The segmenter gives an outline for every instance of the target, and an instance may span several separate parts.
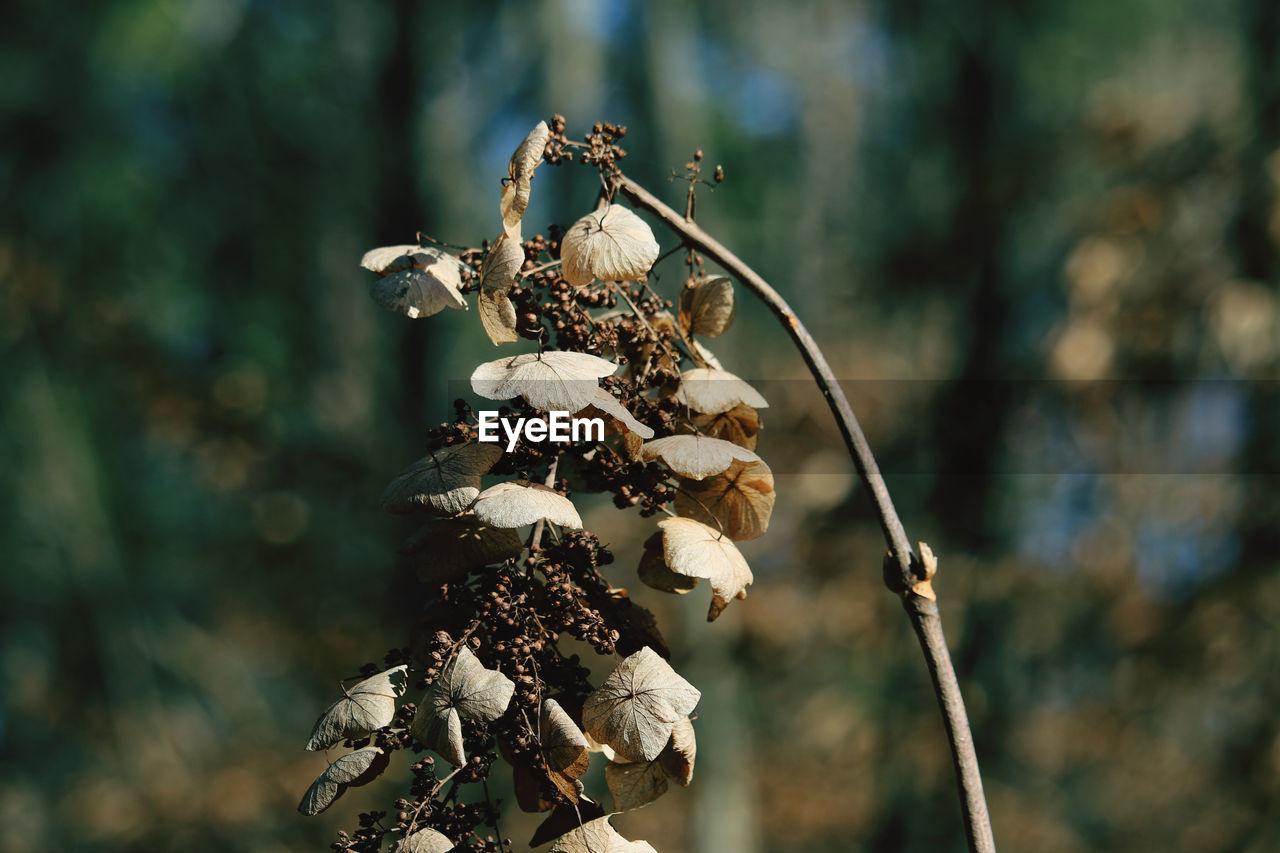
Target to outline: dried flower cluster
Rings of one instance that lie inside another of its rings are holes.
[[[476,398],[501,402],[501,415],[545,420],[553,410],[602,417],[609,426],[606,439],[557,444],[521,441],[510,450],[477,440],[477,419],[468,400],[455,401],[455,420],[430,431],[424,456],[395,477],[380,499],[386,511],[420,516],[422,524],[401,549],[433,593],[406,648],[393,650],[322,714],[306,746],[312,750],[349,749],[331,760],[299,804],[303,814],[319,814],[349,787],[365,784],[386,771],[396,751],[412,753],[408,788],[391,813],[362,813],[358,831],[340,834],[335,850],[503,851],[495,803],[467,804],[458,799],[459,785],[485,783],[498,756],[511,766],[518,803],[525,810],[551,812],[531,843],[559,851],[647,851],[653,847],[621,838],[580,780],[595,754],[602,754],[614,812],[638,808],[692,779],[695,754],[693,715],[700,693],[674,670],[652,615],[606,581],[598,570],[615,559],[584,526],[570,491],[610,493],[616,506],[663,517],[636,559],[640,581],[666,593],[688,593],[704,578],[712,589],[708,620],[715,620],[752,582],[752,572],[734,543],[766,532],[774,500],[772,473],[755,451],[764,397],[724,368],[698,339],[724,335],[735,317],[734,287],[727,278],[706,276],[695,253],[687,254],[689,274],[680,293],[664,299],[648,282],[660,246],[643,218],[607,197],[567,228],[524,239],[523,219],[540,164],[578,161],[609,175],[625,153],[617,144],[626,128],[598,123],[581,143],[566,139],[563,117],[537,125],[511,157],[499,200],[500,233],[482,248],[452,255],[435,248],[392,246],[369,251],[361,264],[378,275],[371,292],[378,304],[417,319],[476,300],[481,328],[494,345],[533,341],[538,349],[477,365],[470,380]],[[613,673],[593,685],[578,650],[615,658]]]

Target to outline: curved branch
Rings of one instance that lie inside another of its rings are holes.
[[[941,709],[959,786],[969,848],[974,853],[994,853],[995,846],[968,719],[943,632],[939,613],[930,582],[935,564],[930,553],[924,561],[913,552],[877,464],[858,421],[825,356],[789,305],[761,276],[701,228],[625,175],[616,172],[612,178],[615,189],[637,206],[650,212],[681,237],[685,244],[701,252],[731,274],[758,297],[780,321],[800,351],[832,411],[855,466],[870,492],[888,549],[884,569],[885,584],[901,597],[922,649]]]

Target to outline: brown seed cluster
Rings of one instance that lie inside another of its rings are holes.
[[[627,127],[606,122],[596,122],[589,133],[584,135],[582,143],[571,141],[565,136],[566,119],[557,113],[548,124],[551,134],[545,154],[546,161],[555,165],[575,159],[584,164],[598,168],[604,175],[616,171],[618,162],[626,156],[626,151],[617,143],[627,134]]]

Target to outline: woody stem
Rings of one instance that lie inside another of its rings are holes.
[[[546,524],[546,519],[538,519],[533,529],[530,540],[529,549],[531,550],[536,546],[540,547],[542,535]],[[554,488],[558,468],[559,454],[551,461],[544,483],[548,488]]]
[[[834,416],[854,464],[869,490],[888,549],[884,570],[885,585],[900,596],[920,643],[942,713],[958,784],[969,849],[974,853],[994,853],[995,847],[977,759],[967,715],[943,632],[937,602],[917,592],[929,577],[921,560],[912,550],[878,465],[857,419],[824,354],[789,305],[767,281],[704,230],[625,175],[613,173],[613,187],[635,205],[653,214],[691,246],[732,274],[777,317],[805,360]]]

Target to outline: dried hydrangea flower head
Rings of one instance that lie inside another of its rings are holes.
[[[474,294],[484,335],[495,346],[527,340],[538,348],[479,364],[470,375],[470,398],[454,401],[455,418],[425,431],[427,440],[381,494],[382,509],[417,521],[399,554],[422,582],[423,606],[408,645],[361,669],[362,678],[320,716],[308,746],[316,750],[344,744],[352,750],[326,765],[299,807],[317,814],[347,789],[382,774],[393,751],[428,751],[411,762],[412,783],[391,814],[365,813],[358,831],[340,836],[338,848],[491,853],[504,845],[477,832],[480,823],[496,823],[496,808],[452,795],[455,785],[483,783],[499,756],[512,766],[517,805],[548,814],[531,842],[564,853],[654,853],[649,843],[623,839],[587,789],[591,761],[608,762],[603,778],[615,811],[639,808],[692,778],[696,746],[691,716],[701,694],[667,663],[668,647],[643,600],[652,590],[686,594],[705,578],[711,586],[710,620],[752,583],[751,571],[732,541],[763,534],[773,506],[773,476],[756,451],[764,397],[724,368],[700,340],[728,335],[736,313],[734,284],[691,263],[686,286],[665,296],[653,269],[661,250],[648,224],[607,190],[625,152],[619,143],[627,129],[602,121],[578,142],[567,140],[563,118],[534,125],[508,161],[491,242],[452,255],[438,248],[388,246],[368,252],[361,263],[377,275],[372,294],[380,304],[414,318],[467,305]],[[617,507],[662,519],[638,556],[641,586],[634,597],[600,572],[615,556],[583,524],[577,493],[607,493]],[[526,220],[536,172],[571,160],[598,169],[607,191],[595,210],[562,229],[537,234]],[[566,637],[617,663],[603,680],[561,649]],[[605,427],[556,436],[563,412],[575,420],[599,418]],[[504,443],[493,443],[494,418],[501,422]],[[420,701],[403,698],[410,681]]]

